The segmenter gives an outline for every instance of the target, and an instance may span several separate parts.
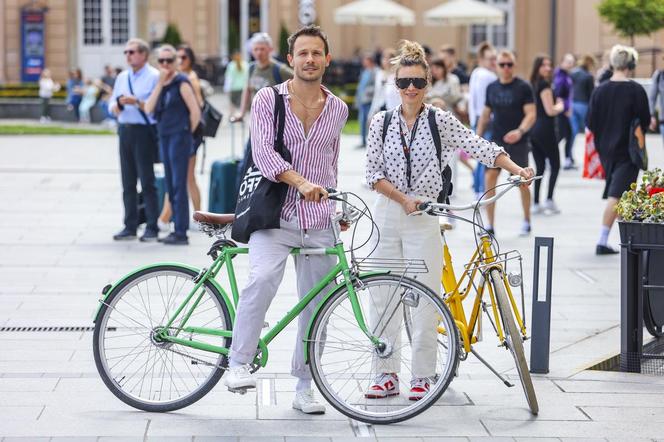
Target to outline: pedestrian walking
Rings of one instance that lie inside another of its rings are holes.
[[[592,55],[586,54],[580,59],[577,67],[570,72],[573,86],[572,91],[572,115],[571,119],[572,131],[572,138],[575,138],[579,133],[584,134],[585,122],[590,97],[594,88],[594,78],[591,72],[595,65],[595,61]]]
[[[39,84],[39,96],[41,100],[41,111],[40,122],[43,123],[51,121],[50,112],[50,101],[54,93],[60,90],[60,86],[58,83],[54,82],[51,76],[51,71],[48,69],[43,69],[40,75]]]
[[[363,68],[359,79],[355,97],[355,105],[358,111],[358,119],[361,135],[361,143],[360,148],[366,147],[366,140],[368,128],[368,117],[374,95],[376,74],[377,69],[372,54],[368,53],[362,57],[362,64]]]
[[[376,73],[374,95],[369,113],[369,120],[371,120],[376,113],[382,110],[395,109],[400,103],[400,96],[395,86],[394,79],[394,73],[392,69],[391,60],[396,56],[396,50],[392,48],[387,48],[382,51],[380,64],[381,66],[380,70]]]
[[[641,85],[629,79],[629,75],[636,67],[638,60],[638,53],[631,47],[616,45],[610,50],[610,62],[613,69],[613,74],[610,80],[598,86],[592,93],[588,111],[586,125],[595,135],[595,145],[606,174],[604,191],[602,196],[607,202],[603,215],[599,238],[596,248],[596,255],[618,254],[618,250],[608,246],[608,236],[617,216],[615,208],[620,197],[638,177],[639,169],[630,159],[629,151],[630,129],[636,118],[644,134],[650,122],[650,114],[647,94]]]
[[[560,64],[554,71],[553,90],[555,97],[562,99],[564,104],[564,112],[557,115],[556,119],[558,135],[558,142],[564,140],[565,163],[563,167],[565,170],[576,169],[573,157],[573,152],[574,138],[570,119],[571,115],[572,93],[572,80],[570,76],[570,72],[574,65],[575,59],[572,54],[565,54]]]
[[[225,384],[232,389],[256,387],[256,381],[251,374],[249,365],[254,359],[266,312],[278,289],[291,248],[296,247],[332,247],[334,239],[330,218],[334,213],[334,203],[327,199],[326,187],[336,187],[340,136],[348,115],[347,105],[321,84],[323,75],[331,60],[327,37],[317,26],[307,26],[297,31],[288,38],[288,61],[295,73],[294,78],[271,88],[263,88],[255,96],[252,108],[251,136],[253,143],[253,158],[264,177],[272,181],[286,183],[289,187],[281,213],[281,227],[277,229],[258,230],[252,233],[249,240],[250,278],[240,296],[233,331],[229,368],[224,378]],[[295,348],[292,359],[291,374],[298,379],[293,407],[305,413],[325,413],[325,406],[314,399],[309,368],[304,359],[305,333],[314,309],[320,300],[315,300],[300,314]],[[300,300],[335,264],[335,257],[323,255],[294,256],[297,278],[297,287]],[[277,100],[283,100],[287,109],[282,138],[293,159],[289,163],[275,151],[274,108]]]
[[[287,66],[279,62],[273,58],[273,45],[271,37],[267,33],[261,32],[253,35],[250,41],[251,53],[255,60],[248,66],[248,77],[247,82],[243,90],[241,102],[240,111],[234,115],[232,122],[237,121],[242,121],[244,117],[250,109],[253,100],[258,91],[265,87],[269,87],[280,83],[293,77],[293,71]],[[251,155],[251,136],[247,142],[244,155],[240,165],[240,172],[238,175],[238,185],[243,176],[247,166],[248,159]]]
[[[479,137],[461,123],[452,113],[424,103],[427,88],[430,84],[431,74],[422,47],[416,42],[404,41],[395,64],[396,85],[399,89],[402,104],[392,111],[378,113],[372,120],[369,133],[365,176],[367,182],[372,189],[379,193],[372,211],[380,236],[379,240],[373,237],[375,247],[372,257],[392,259],[424,259],[428,272],[418,279],[436,293],[441,294],[441,278],[443,263],[443,248],[438,218],[426,216],[411,216],[422,202],[439,200],[443,189],[443,171],[459,148],[491,167],[500,167],[528,179],[534,175],[531,168],[523,168],[510,160],[504,149]],[[398,344],[387,357],[373,359],[374,382],[365,393],[365,398],[380,399],[399,394],[399,374],[402,357],[413,361],[408,400],[421,400],[429,391],[431,380],[435,375],[437,341],[436,314],[433,309],[422,306],[418,308],[418,320],[412,322],[412,355],[402,356]],[[389,296],[379,296],[369,310],[370,328],[384,330],[389,342],[395,342],[402,320],[400,313],[388,318],[378,318],[378,312],[397,311],[397,299],[388,300]]]
[[[664,142],[664,70],[655,70],[652,76],[649,98],[649,102],[651,117],[650,128],[652,131],[656,131],[658,126]]]
[[[504,148],[514,162],[522,168],[527,168],[529,151],[528,132],[535,122],[536,114],[532,89],[528,83],[515,75],[516,60],[515,56],[511,51],[503,50],[497,56],[498,79],[488,86],[485,105],[478,124],[477,132],[481,137],[492,118],[492,141]],[[524,217],[520,231],[521,236],[529,235],[531,231],[530,212],[530,192],[528,188],[520,187],[522,208]],[[494,188],[501,170],[493,167],[486,170],[486,196],[489,198],[496,194]],[[487,208],[487,230],[493,234],[495,223],[495,204],[489,204]]]
[[[232,107],[232,114],[237,112],[241,109],[242,93],[248,79],[248,70],[242,58],[241,52],[237,51],[232,54],[232,59],[227,66],[224,78],[224,91],[230,95],[230,100]]]
[[[470,76],[469,83],[469,100],[468,109],[471,128],[476,132],[479,119],[485,106],[486,92],[488,85],[497,80],[496,69],[496,52],[493,46],[489,42],[484,42],[479,45],[477,54],[478,58],[478,67],[473,70]],[[478,200],[485,191],[485,177],[486,167],[480,162],[478,162],[473,173],[473,189]],[[492,132],[491,125],[491,121],[488,121],[484,131],[484,137],[490,141]]]
[[[137,179],[141,180],[142,197],[145,208],[146,227],[140,241],[156,241],[158,237],[157,219],[158,215],[158,206],[153,165],[158,158],[158,145],[154,118],[144,111],[145,103],[159,80],[159,71],[148,64],[149,45],[141,39],[133,38],[126,43],[124,51],[129,69],[123,71],[117,76],[110,102],[110,111],[117,116],[119,125],[120,164],[122,180],[124,212],[124,228],[114,236],[114,240],[128,240],[136,238],[138,223],[138,204]]]
[[[432,59],[430,66],[432,84],[426,94],[426,100],[441,99],[444,103],[444,109],[456,114],[456,107],[463,98],[461,90],[459,78],[454,74],[449,71],[443,58],[437,57]]]
[[[551,86],[552,72],[552,61],[548,55],[537,55],[534,61],[530,78],[530,82],[535,94],[536,110],[536,121],[530,132],[530,139],[532,151],[536,166],[536,172],[539,177],[545,173],[547,159],[549,164],[549,177],[546,202],[540,206],[540,191],[542,182],[538,179],[534,185],[534,196],[533,213],[547,213],[558,214],[559,210],[553,199],[554,190],[560,167],[560,155],[555,130],[555,117],[564,112],[564,104],[562,98],[555,99]]]
[[[193,49],[189,46],[184,44],[177,47],[177,68],[189,81],[193,89],[196,100],[200,109],[204,105],[204,100],[199,78],[197,74],[193,68],[196,62],[196,57]],[[202,136],[198,134],[194,137],[190,154],[187,172],[187,187],[189,196],[192,202],[194,211],[201,210],[201,198],[200,189],[197,183],[195,171],[197,154],[197,151],[203,141]],[[173,214],[170,198],[166,196],[161,213],[158,219],[158,223],[160,230],[170,231],[170,224]]]
[[[79,106],[82,100],[84,91],[83,75],[81,69],[77,68],[70,71],[69,73],[69,77],[66,84],[67,95],[66,100],[67,109],[74,112],[76,121],[80,120]]]
[[[195,138],[193,134],[200,122],[201,108],[194,89],[187,75],[177,71],[177,51],[173,46],[165,44],[157,49],[157,58],[159,65],[159,79],[145,105],[146,113],[153,113],[157,123],[161,157],[163,163],[170,204],[173,211],[174,231],[159,241],[167,245],[188,245],[187,232],[189,225],[188,171]]]
[[[441,55],[445,61],[449,72],[457,76],[463,91],[464,89],[466,92],[469,84],[469,76],[467,73],[467,66],[457,59],[456,50],[452,45],[443,45],[440,50]]]

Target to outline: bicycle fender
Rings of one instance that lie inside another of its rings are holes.
[[[139,272],[156,267],[163,266],[170,266],[179,267],[196,272],[197,273],[201,271],[198,268],[184,264],[175,262],[162,262],[160,263],[155,263],[140,267],[132,271],[113,284],[106,285],[102,290],[102,296],[99,300],[99,304],[93,318],[93,323],[96,323],[103,305],[107,298],[126,280]],[[224,302],[228,308],[231,316],[231,319],[234,323],[235,317],[235,312],[234,307],[225,291],[216,280],[212,279],[207,280],[218,290],[222,297]]]
[[[304,336],[307,337],[304,339],[308,340],[310,336],[312,326],[319,313],[320,310],[330,297],[334,295],[338,291],[345,288],[346,283],[344,282],[337,285],[327,293],[317,305],[310,319]],[[374,272],[369,272],[360,274],[357,278],[361,280],[371,276],[382,275],[386,275],[391,273],[388,271],[378,271]],[[308,364],[308,352],[307,345],[304,345],[304,358],[305,364]]]

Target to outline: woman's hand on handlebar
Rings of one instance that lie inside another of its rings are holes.
[[[406,213],[407,214],[411,214],[411,213],[419,211],[418,205],[419,206],[422,202],[422,201],[418,199],[416,199],[406,196],[402,203],[401,203],[403,208]]]
[[[535,178],[535,172],[533,168],[531,167],[524,167],[526,168],[521,168],[518,172],[518,176],[520,176],[525,182],[524,182],[520,185],[523,187],[531,186],[530,185],[533,181],[534,176]]]

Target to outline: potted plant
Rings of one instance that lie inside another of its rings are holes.
[[[644,172],[640,183],[633,183],[629,191],[624,192],[617,206],[616,210],[620,218],[619,227],[622,245],[634,244],[645,245],[650,244],[664,246],[664,171],[658,168]]]

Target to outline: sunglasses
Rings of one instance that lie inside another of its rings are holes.
[[[394,81],[399,89],[406,89],[412,84],[415,88],[420,89],[424,89],[427,85],[427,81],[425,78],[417,77],[407,77],[403,78],[399,78]]]
[[[502,68],[506,68],[506,67],[510,68],[514,67],[514,63],[512,62],[500,62],[502,63],[498,63],[498,66]]]
[[[186,60],[188,58],[187,55],[178,55],[177,58],[182,60]]]
[[[175,58],[160,58],[157,60],[159,64],[172,64],[175,60]]]
[[[138,51],[135,50],[124,50],[124,55],[132,55]]]

